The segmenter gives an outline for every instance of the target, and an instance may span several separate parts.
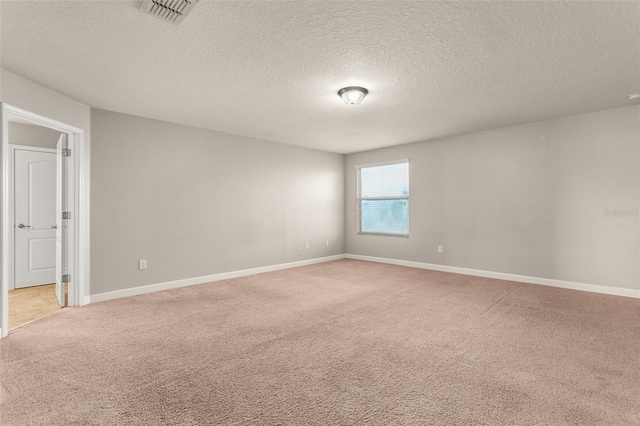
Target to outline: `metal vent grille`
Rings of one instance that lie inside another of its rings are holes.
[[[185,19],[199,1],[200,0],[143,0],[139,10],[168,22],[178,25]]]

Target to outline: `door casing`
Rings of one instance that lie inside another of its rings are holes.
[[[85,135],[82,129],[7,104],[2,102],[2,125],[1,129],[2,143],[2,207],[0,211],[2,226],[2,238],[0,272],[2,283],[0,293],[0,338],[8,336],[8,297],[9,283],[13,278],[14,255],[13,251],[14,231],[13,188],[13,178],[10,165],[11,161],[8,128],[9,117],[15,117],[68,135],[68,145],[72,153],[68,163],[68,185],[67,192],[68,208],[72,215],[68,222],[69,227],[68,240],[68,271],[71,275],[71,281],[68,286],[68,306],[82,306],[88,302],[90,269],[89,260],[89,211],[90,207],[89,198],[90,179],[89,146],[85,144]]]

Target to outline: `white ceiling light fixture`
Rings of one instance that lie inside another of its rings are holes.
[[[180,25],[185,18],[189,15],[199,0],[143,0],[140,8],[141,11],[176,25]]]
[[[628,96],[628,99],[631,101],[635,101],[640,100],[640,93],[633,93]]]
[[[360,103],[365,97],[369,93],[367,89],[362,87],[356,86],[351,86],[340,89],[337,94],[342,98],[345,103],[349,105],[356,105]]]

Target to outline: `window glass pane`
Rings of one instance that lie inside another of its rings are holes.
[[[361,198],[374,197],[403,196],[409,195],[409,182],[408,163],[400,163],[387,165],[361,168]]]
[[[408,235],[409,229],[409,200],[361,200],[361,232],[370,233]]]

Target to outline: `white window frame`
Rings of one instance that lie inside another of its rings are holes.
[[[411,226],[411,213],[410,192],[411,194],[410,183],[410,159],[403,159],[385,162],[361,165],[356,166],[356,220],[357,235],[364,235],[383,236],[394,237],[409,238]],[[364,200],[405,200],[409,203],[408,220],[408,229],[406,234],[379,233],[375,232],[362,232],[362,222],[361,201]],[[361,169],[382,166],[398,164],[401,164],[406,162],[408,170],[409,180],[408,184],[409,188],[409,194],[405,196],[368,197],[361,197]]]

